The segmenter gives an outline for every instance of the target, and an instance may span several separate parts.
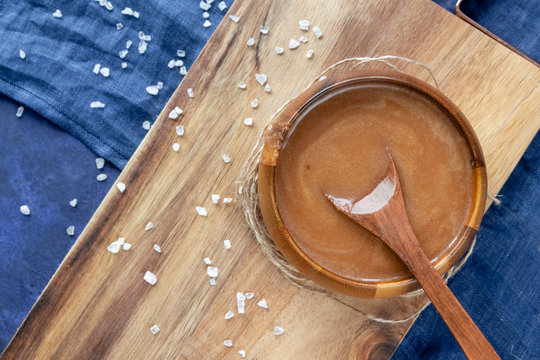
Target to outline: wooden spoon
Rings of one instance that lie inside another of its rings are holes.
[[[419,282],[461,347],[466,356],[470,359],[500,359],[496,352],[472,320],[432,265],[422,250],[410,224],[406,211],[400,183],[395,165],[390,154],[387,150],[390,161],[388,173],[372,192],[363,198],[359,199],[338,198],[330,194],[325,195],[337,209],[351,218],[385,242],[400,258]]]

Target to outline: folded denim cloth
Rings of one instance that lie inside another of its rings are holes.
[[[183,77],[180,73],[180,67],[168,68],[169,60],[182,60],[187,68],[193,62],[226,12],[219,10],[217,0],[208,11],[210,26],[204,27],[203,10],[196,1],[148,0],[144,1],[46,0],[28,1],[0,1],[0,92],[29,107],[72,134],[100,155],[120,168],[124,166],[146,133],[142,126],[143,121],[153,122]],[[92,73],[96,63],[109,69],[109,77]],[[163,82],[163,87],[156,96],[149,94],[145,88]],[[140,38],[149,35],[146,51],[141,55],[138,50]],[[126,49],[126,41],[133,42],[123,60],[118,53]],[[96,100],[105,104],[105,108],[91,108],[90,104]],[[186,50],[185,58],[177,56],[177,50]],[[101,4],[112,3],[112,12]],[[58,8],[62,17],[53,16]],[[127,67],[123,70],[121,62],[127,62]],[[128,6],[132,11],[122,11]],[[21,59],[21,49],[26,57]],[[226,0],[229,6],[233,0]]]

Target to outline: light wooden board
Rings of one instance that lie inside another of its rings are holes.
[[[209,195],[236,196],[235,179],[262,126],[280,105],[303,89],[321,70],[344,57],[392,54],[413,58],[426,64],[434,71],[442,90],[461,108],[473,125],[485,150],[491,193],[497,193],[540,126],[540,69],[427,0],[401,1],[284,1],[236,1],[229,12],[241,16],[239,25],[225,18],[118,180],[128,184],[123,196],[113,187],[4,353],[4,359],[94,358],[127,359],[239,359],[237,349],[244,348],[251,359],[313,359],[384,358],[390,356],[412,322],[386,326],[366,319],[356,309],[365,309],[395,317],[400,308],[416,305],[394,300],[371,302],[345,298],[336,300],[295,288],[264,258],[234,205],[212,205]],[[302,35],[297,21],[306,18],[323,30],[325,36],[317,41],[310,31],[308,43],[278,57],[273,50],[276,45],[286,48],[290,38]],[[246,313],[226,321],[223,317],[228,310],[236,311],[235,292],[255,291],[256,299],[248,301]],[[220,271],[216,286],[210,288],[202,259],[208,255]],[[107,251],[108,244],[122,236],[134,247],[114,255]],[[267,95],[254,79],[255,72],[266,73],[273,92]],[[404,71],[428,81],[428,73],[413,66],[403,66]],[[142,280],[146,269],[156,273],[159,282],[153,287]],[[168,112],[178,104],[186,113],[175,121],[167,118]],[[186,136],[178,139],[173,128],[180,123],[186,127]],[[263,296],[268,300],[270,310],[259,309],[254,303]],[[286,328],[286,333],[277,338],[271,333],[275,324]],[[205,205],[209,216],[196,216],[195,207]],[[244,127],[242,119],[253,116],[255,127]],[[233,249],[223,250],[222,239],[232,239]],[[271,29],[269,35],[260,35],[258,29],[263,23]],[[248,103],[256,97],[261,101],[258,109],[252,110]],[[155,337],[148,329],[156,323],[162,329]],[[245,45],[249,37],[256,37],[256,45],[251,48]],[[233,160],[226,165],[220,157],[227,152]],[[172,152],[173,141],[182,144],[179,153]],[[310,61],[304,55],[311,47],[316,53]],[[233,349],[223,346],[224,339],[234,340]],[[152,251],[153,243],[161,245],[162,255]],[[188,99],[186,89],[194,88],[195,99]],[[236,88],[239,81],[247,82],[247,91]],[[155,223],[152,231],[143,230],[148,221]]]

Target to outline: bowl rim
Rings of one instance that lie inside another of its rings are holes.
[[[484,213],[487,191],[487,176],[484,157],[477,137],[470,123],[454,103],[439,90],[419,79],[404,73],[390,70],[368,70],[351,70],[345,73],[337,72],[320,79],[302,92],[289,103],[284,108],[265,129],[263,148],[258,167],[258,189],[259,203],[263,220],[270,236],[279,250],[288,261],[307,278],[328,289],[352,296],[369,298],[389,297],[405,294],[421,288],[415,278],[411,276],[393,280],[377,281],[352,280],[331,272],[311,259],[296,243],[286,228],[279,210],[275,193],[275,171],[281,147],[294,123],[313,102],[330,93],[339,89],[363,83],[388,83],[421,93],[445,111],[465,140],[471,154],[473,191],[471,204],[464,226],[448,250],[436,258],[432,262],[439,274],[443,275],[463,257],[475,237]]]

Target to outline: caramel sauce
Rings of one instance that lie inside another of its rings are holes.
[[[473,190],[471,156],[465,139],[442,108],[422,94],[410,89],[393,85],[363,84],[324,96],[306,109],[289,131],[277,158],[275,177],[275,196],[285,226],[294,240],[306,255],[325,269],[345,278],[366,281],[382,281],[402,278],[410,274],[395,254],[380,240],[356,223],[337,211],[324,195],[330,192],[352,198],[369,194],[385,176],[387,163],[386,147],[390,149],[399,174],[408,215],[412,226],[423,250],[432,261],[446,253],[463,227],[471,204]]]

